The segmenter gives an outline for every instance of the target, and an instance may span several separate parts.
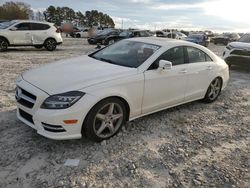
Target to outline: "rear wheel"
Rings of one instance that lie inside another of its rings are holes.
[[[76,38],[80,38],[82,36],[79,34],[80,33],[76,34]]]
[[[44,44],[44,47],[49,51],[54,51],[56,49],[57,45],[56,41],[54,40],[56,39],[47,39]]]
[[[83,126],[83,131],[85,131],[85,135],[92,140],[97,141],[101,141],[107,139],[108,139],[118,133],[122,126],[126,121],[127,112],[124,103],[120,100],[116,98],[109,98],[103,100],[95,105],[90,111],[87,116]]]
[[[211,83],[204,98],[204,101],[210,103],[215,101],[218,97],[221,91],[222,85],[222,80],[219,78],[215,78]]]
[[[108,45],[114,44],[115,42],[115,40],[114,39],[110,39],[108,42]]]
[[[5,39],[1,38],[0,39],[0,52],[6,51],[8,48],[8,43]]]

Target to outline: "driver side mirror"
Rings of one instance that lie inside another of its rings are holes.
[[[12,31],[16,31],[18,29],[15,27],[13,27],[8,30]]]
[[[159,66],[158,69],[163,70],[168,70],[172,69],[172,62],[164,60],[160,60],[159,62]]]

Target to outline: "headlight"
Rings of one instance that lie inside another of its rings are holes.
[[[70,91],[72,92],[68,92],[60,94],[53,95],[49,97],[45,100],[41,106],[41,108],[46,109],[64,109],[68,108],[77,102],[85,93],[78,91]]]
[[[228,45],[225,47],[229,50],[233,49],[233,46],[229,45]]]

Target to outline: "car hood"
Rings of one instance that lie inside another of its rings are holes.
[[[187,38],[184,40],[191,42],[200,42],[198,41],[200,40],[191,38]]]
[[[232,42],[228,45],[230,45],[235,48],[245,48],[249,50],[250,50],[250,43],[240,42]]]
[[[51,95],[65,92],[70,91],[84,89],[84,88],[105,82],[136,74],[137,74],[137,69],[120,66],[96,60],[86,55],[75,58],[62,61],[60,61],[43,66],[42,67],[25,72],[22,76],[24,80],[46,92]]]

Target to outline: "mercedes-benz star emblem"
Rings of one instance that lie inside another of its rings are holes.
[[[21,99],[22,91],[20,88],[16,88],[16,100],[19,101]]]

